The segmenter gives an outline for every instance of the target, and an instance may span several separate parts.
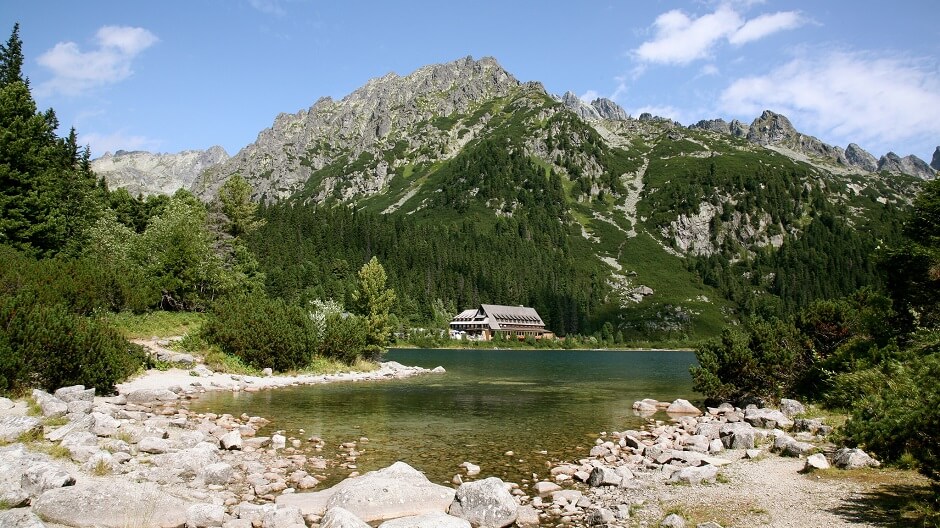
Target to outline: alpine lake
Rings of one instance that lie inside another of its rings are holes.
[[[303,441],[302,450],[313,451],[306,439],[316,435],[326,443],[320,455],[337,463],[319,474],[327,475],[326,485],[332,485],[355,471],[363,472],[383,468],[400,459],[423,472],[434,482],[449,484],[455,474],[467,475],[460,464],[468,461],[481,467],[479,478],[494,476],[516,483],[548,478],[549,465],[562,461],[574,461],[586,457],[599,433],[639,428],[648,420],[632,411],[633,402],[647,397],[670,402],[679,397],[696,403],[688,367],[696,363],[694,353],[683,351],[653,351],[392,349],[384,359],[426,368],[445,367],[445,374],[423,374],[406,379],[369,382],[340,382],[253,392],[208,392],[192,403],[191,411],[261,416],[272,422],[257,434],[266,436],[278,432]],[[355,449],[361,453],[350,468],[341,465],[346,452],[339,448],[343,442],[359,442]],[[663,412],[652,418],[669,420]]]

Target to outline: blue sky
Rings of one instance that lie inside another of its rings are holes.
[[[900,0],[890,3],[867,0],[792,1],[758,0],[522,2],[508,0],[463,2],[431,1],[207,0],[91,1],[6,1],[0,13],[4,42],[15,21],[20,23],[26,61],[24,68],[40,108],[54,107],[63,127],[75,126],[96,157],[116,149],[170,152],[221,145],[232,155],[250,142],[280,114],[310,107],[321,95],[340,99],[372,78],[393,72],[404,75],[426,64],[451,61],[464,56],[492,56],[521,81],[540,80],[552,94],[570,90],[585,98],[611,97],[634,116],[647,111],[689,124],[707,118],[739,119],[748,123],[767,108],[787,115],[799,130],[841,147],[855,141],[878,157],[890,150],[902,155],[913,153],[928,161],[940,139],[940,1]]]

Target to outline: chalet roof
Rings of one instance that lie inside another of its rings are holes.
[[[544,330],[544,323],[534,308],[527,307],[483,304],[479,308],[462,311],[451,321],[451,325],[459,328],[466,324],[471,323],[484,326],[494,331],[525,328],[538,329]]]

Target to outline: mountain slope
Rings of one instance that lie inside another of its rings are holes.
[[[184,151],[176,154],[158,154],[140,151],[118,151],[114,154],[108,153],[101,157],[92,161],[92,170],[106,180],[111,189],[126,188],[131,195],[173,194],[179,189],[190,189],[200,173],[227,160],[229,156],[221,146],[215,146],[205,151],[195,150]]]
[[[252,244],[268,274],[270,290],[299,302],[322,296],[348,301],[357,266],[375,254],[386,263],[391,284],[402,294],[397,312],[420,326],[444,306],[451,311],[482,302],[534,305],[558,333],[620,331],[629,339],[691,339],[714,334],[721,325],[743,313],[758,311],[784,313],[813,298],[842,295],[882,279],[867,256],[880,243],[891,243],[920,179],[931,176],[914,159],[885,157],[881,162],[854,144],[844,151],[797,132],[786,117],[767,111],[750,125],[713,120],[688,127],[646,114],[635,120],[609,100],[583,103],[571,94],[553,98],[539,83],[521,83],[490,58],[429,66],[403,77],[393,74],[371,81],[339,102],[323,98],[306,111],[278,116],[273,126],[234,157],[201,173],[193,190],[207,200],[230,175],[240,173],[254,187],[254,198],[266,203],[267,225]]]

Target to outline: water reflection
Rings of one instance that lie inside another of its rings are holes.
[[[482,466],[482,473],[516,481],[546,470],[545,461],[580,458],[598,432],[636,428],[644,422],[632,412],[632,401],[648,397],[670,400],[677,398],[694,399],[688,368],[695,360],[692,352],[672,352],[394,350],[388,358],[406,364],[426,367],[445,366],[447,374],[422,376],[406,380],[359,383],[341,383],[253,393],[222,393],[203,396],[192,410],[260,415],[272,420],[270,430],[285,430],[296,437],[319,436],[329,444],[325,454],[333,457],[337,445],[366,435],[370,440],[357,464],[361,471],[377,469],[400,459],[426,472],[433,481],[448,482],[465,460]],[[503,455],[514,450],[515,457]]]

